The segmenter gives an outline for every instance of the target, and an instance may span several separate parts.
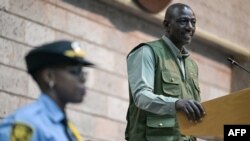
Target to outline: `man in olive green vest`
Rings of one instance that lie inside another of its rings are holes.
[[[128,75],[130,96],[130,102],[127,115],[127,119],[126,140],[131,141],[192,141],[197,140],[193,137],[182,135],[179,131],[178,124],[176,118],[176,111],[181,111],[185,113],[188,119],[192,122],[197,122],[201,120],[204,115],[204,111],[199,102],[200,100],[200,91],[198,83],[198,68],[196,63],[190,59],[188,51],[184,46],[190,43],[195,31],[196,20],[195,15],[190,7],[184,4],[177,3],[170,6],[167,10],[163,24],[165,29],[165,34],[161,39],[151,42],[140,44],[129,53],[127,60]]]

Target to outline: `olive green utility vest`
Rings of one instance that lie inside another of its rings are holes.
[[[194,99],[200,102],[200,92],[198,82],[198,69],[197,65],[194,61],[187,57],[184,62],[185,66],[186,75],[185,79],[182,77],[180,65],[179,67],[177,58],[173,54],[169,46],[161,39],[156,41],[155,41],[138,45],[132,52],[138,48],[144,45],[148,45],[152,50],[154,55],[155,61],[155,69],[154,94],[161,94],[165,96],[170,97],[185,99]],[[195,138],[181,135],[179,131],[177,120],[175,115],[158,115],[138,108],[135,104],[131,94],[131,89],[130,91],[130,101],[128,110],[127,115],[127,126],[125,135],[127,141],[178,141],[195,140]]]

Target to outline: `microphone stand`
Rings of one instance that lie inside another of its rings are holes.
[[[239,63],[232,59],[233,58],[228,57],[227,60],[231,62],[231,64],[235,65],[247,72],[250,73],[250,71],[245,68],[239,64]]]

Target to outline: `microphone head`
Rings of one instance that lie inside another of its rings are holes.
[[[228,57],[227,60],[231,62],[235,62],[234,61],[232,58]]]
[[[234,65],[238,65],[239,63],[232,59],[233,58],[228,57],[227,60],[229,61]]]

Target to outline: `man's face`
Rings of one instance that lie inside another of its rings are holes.
[[[185,45],[190,43],[195,31],[196,18],[193,12],[190,8],[186,7],[181,7],[183,8],[177,8],[173,10],[173,15],[171,19],[166,23],[165,27],[169,36],[170,40],[178,47]]]

